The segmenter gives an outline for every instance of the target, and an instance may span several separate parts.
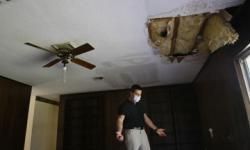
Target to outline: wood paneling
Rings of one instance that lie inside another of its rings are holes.
[[[93,93],[65,95],[61,97],[61,115],[62,116],[60,123],[60,128],[61,132],[59,136],[63,137],[63,142],[59,143],[58,150],[67,149],[65,145],[74,139],[74,141],[80,141],[84,142],[87,137],[94,137],[96,136],[95,132],[99,131],[98,138],[94,144],[101,147],[92,148],[97,149],[108,150],[112,149],[119,150],[124,150],[124,145],[115,139],[115,134],[116,128],[115,123],[117,115],[118,106],[128,97],[128,90],[119,90],[117,91],[99,92]],[[200,139],[200,126],[197,104],[192,89],[192,85],[188,84],[186,85],[178,86],[145,88],[143,91],[143,99],[146,103],[147,110],[148,114],[156,124],[163,128],[165,128],[168,134],[168,138],[161,138],[155,135],[155,133],[148,129],[147,130],[151,145],[152,150],[160,150],[164,149],[175,150],[187,150],[191,148],[196,149],[200,148],[201,144]],[[92,122],[93,126],[91,127],[86,127],[83,125],[75,127],[68,125],[75,122],[75,115],[85,114],[84,116],[92,115],[90,114],[94,112],[97,113],[96,117],[100,126],[96,127],[94,126],[95,120],[87,119],[83,117],[79,118],[79,122],[86,123]],[[80,137],[76,134],[69,135],[64,133],[69,132],[75,132],[75,130],[83,130],[82,133],[86,136]],[[72,147],[71,150],[82,148],[80,144],[78,147]],[[91,148],[87,148],[85,143],[84,149],[91,149]],[[89,106],[90,103],[96,103],[93,105]],[[72,108],[73,105],[77,107]],[[85,132],[86,129],[89,133]]]
[[[120,90],[116,91],[107,92],[106,91],[104,100],[105,102],[105,123],[104,130],[106,130],[106,134],[104,138],[105,140],[105,146],[106,150],[114,150],[112,149],[119,150],[125,150],[124,147],[123,143],[118,142],[115,138],[116,126],[115,124],[116,122],[118,110],[119,105],[128,97],[128,91],[126,90]]]
[[[149,117],[153,120],[156,125],[162,128],[166,129],[168,136],[167,138],[163,138],[156,135],[154,131],[150,130],[148,130],[150,143],[153,150],[164,149],[174,150],[177,148],[176,137],[176,132],[174,122],[174,118],[173,109],[172,105],[173,97],[171,97],[171,88],[165,88],[158,87],[154,88],[144,89],[144,99],[146,102],[147,106],[147,110]]]
[[[104,145],[103,137],[105,133],[103,129],[104,123],[103,118],[104,120],[104,108],[99,96],[93,95],[73,95],[69,96],[62,97],[62,100],[67,99],[65,102],[64,117],[63,135],[64,133],[63,142],[63,150],[80,150],[85,149],[92,150],[103,149]]]
[[[24,145],[25,134],[26,128],[28,111],[30,98],[31,88],[32,87],[15,81],[0,77],[0,149],[7,150],[18,150],[23,149]]]
[[[240,89],[239,83],[237,78],[236,71],[234,67],[234,59],[237,54],[249,43],[250,35],[250,25],[249,21],[250,15],[249,0],[248,4],[244,5],[242,11],[239,15],[234,17],[233,24],[240,35],[239,41],[234,45],[228,46],[223,48],[211,55],[208,61],[198,76],[194,83],[195,88],[197,97],[199,101],[199,106],[201,114],[202,129],[203,137],[204,144],[206,149],[211,150],[220,150],[224,149],[231,150],[250,150],[250,134],[248,122],[244,104]],[[208,131],[209,128],[213,128],[214,133],[214,137],[212,140],[210,137]]]
[[[195,98],[195,96],[192,87],[184,86],[176,86],[171,89],[171,96],[173,97],[172,106],[173,113],[176,132],[176,142],[178,147],[176,148],[179,150],[190,150],[188,149],[197,150],[202,150],[201,139],[200,117],[196,96]]]

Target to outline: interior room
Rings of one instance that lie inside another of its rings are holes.
[[[244,0],[146,0],[106,1],[94,0],[90,1],[82,0],[0,0],[0,137],[0,150],[135,150],[250,150],[250,21],[250,1]],[[132,138],[132,133],[139,131],[139,135]],[[150,144],[145,148],[144,143]],[[142,140],[141,135],[146,138]],[[136,144],[137,140],[141,142]]]

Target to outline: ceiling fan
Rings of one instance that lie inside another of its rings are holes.
[[[59,57],[51,61],[42,67],[50,67],[60,62],[64,65],[64,68],[66,68],[66,63],[67,65],[70,61],[81,66],[91,70],[96,67],[96,66],[90,63],[75,57],[83,53],[85,53],[89,51],[94,50],[94,47],[93,47],[88,43],[82,45],[78,47],[74,48],[71,43],[58,44],[50,46],[56,51],[52,51],[48,49],[41,47],[29,42],[24,43],[29,46],[37,48],[48,52],[53,54]]]

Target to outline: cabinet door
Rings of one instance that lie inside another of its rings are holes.
[[[104,141],[103,136],[104,138],[103,123],[103,106],[99,96],[92,95],[90,96],[86,95],[82,96],[83,95],[79,96],[76,96],[68,97],[65,103],[64,112],[64,124],[63,145],[63,149],[66,150],[81,150],[83,149],[88,150],[92,150],[103,149],[104,145]]]

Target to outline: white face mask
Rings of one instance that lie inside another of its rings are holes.
[[[138,96],[134,95],[133,99],[134,103],[136,103],[140,101],[141,97],[142,96]]]

